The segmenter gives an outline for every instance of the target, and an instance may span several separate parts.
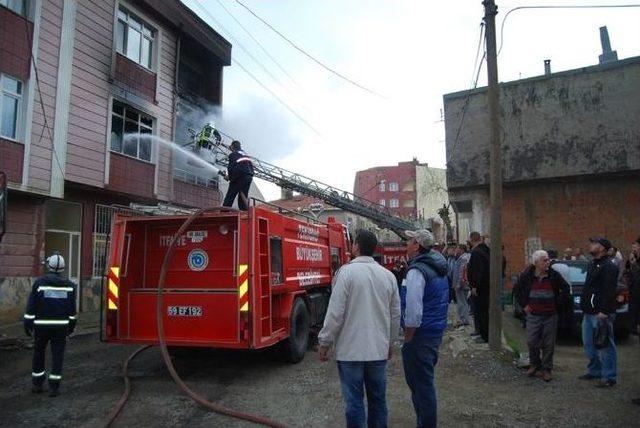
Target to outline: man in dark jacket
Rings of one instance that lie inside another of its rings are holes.
[[[639,333],[638,329],[640,325],[640,236],[631,244],[631,252],[625,267],[625,275],[628,286],[630,300],[629,305],[629,312],[631,319],[632,334],[637,334]]]
[[[222,206],[229,207],[233,206],[234,201],[238,196],[238,206],[240,210],[247,211],[248,205],[249,192],[254,174],[253,164],[250,157],[241,149],[241,143],[235,139],[230,146],[232,151],[229,155],[227,173],[227,177],[229,181],[229,186]]]
[[[584,380],[601,379],[598,387],[611,387],[617,384],[617,355],[613,329],[613,325],[616,315],[617,303],[616,299],[618,278],[618,266],[607,255],[608,250],[612,247],[611,242],[604,237],[590,238],[590,250],[593,260],[589,265],[586,278],[581,297],[581,308],[583,312],[582,337],[585,353],[589,360],[586,374],[579,378]],[[608,346],[603,349],[596,349],[593,340],[593,335],[600,322],[608,325]]]
[[[490,277],[490,249],[483,241],[481,234],[478,232],[471,232],[469,239],[472,248],[470,260],[467,268],[468,275],[474,307],[474,320],[477,329],[480,334],[479,342],[488,342],[489,326]]]
[[[527,375],[533,377],[539,372],[544,381],[548,382],[552,380],[553,358],[558,321],[558,314],[562,312],[562,307],[570,301],[570,292],[569,285],[558,272],[550,268],[550,258],[546,251],[540,250],[533,253],[532,258],[532,264],[522,272],[514,289],[514,296],[526,315],[526,327],[530,364]]]
[[[45,354],[47,343],[51,342],[52,367],[48,377],[48,383],[51,397],[59,396],[59,388],[61,379],[66,337],[72,333],[75,328],[76,320],[76,284],[60,276],[66,266],[62,255],[55,254],[46,259],[46,266],[49,272],[34,283],[28,301],[24,318],[25,333],[31,337],[35,332],[32,374],[32,393],[42,393],[46,373],[45,368]]]
[[[411,390],[413,403],[417,418],[417,427],[437,427],[437,401],[434,380],[439,349],[447,322],[447,315],[449,299],[449,288],[447,278],[447,263],[444,257],[432,248],[435,243],[433,234],[429,230],[406,231],[408,239],[407,253],[410,258],[405,284],[407,291],[401,302],[403,310],[402,324],[405,330],[405,341],[402,353],[406,382]]]

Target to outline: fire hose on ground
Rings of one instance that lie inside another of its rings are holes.
[[[170,262],[178,239],[197,218],[209,211],[220,211],[219,207],[200,209],[189,216],[174,235],[165,255],[161,269],[158,283],[156,312],[159,346],[166,367],[175,383],[179,386],[183,393],[202,406],[209,410],[219,414],[273,428],[286,428],[284,424],[262,417],[227,408],[218,404],[209,401],[187,386],[185,382],[181,379],[174,366],[168,351],[164,329],[162,304],[163,300],[162,294]],[[119,401],[114,407],[105,426],[110,427],[114,423],[124,406],[130,394],[131,387],[128,375],[128,367],[130,362],[143,351],[153,346],[148,345],[139,348],[128,357],[123,366],[123,376],[125,384],[125,390]],[[233,209],[224,208],[229,211]]]

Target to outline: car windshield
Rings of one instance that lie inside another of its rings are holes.
[[[587,265],[567,265],[569,273],[569,277],[572,284],[576,284],[578,283],[583,284],[586,279],[587,269]]]

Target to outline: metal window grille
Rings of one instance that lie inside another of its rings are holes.
[[[142,212],[122,207],[96,204],[95,211],[95,217],[93,239],[93,277],[102,277],[106,271],[106,265],[108,254],[109,239],[112,221],[114,214],[137,216],[143,215]]]

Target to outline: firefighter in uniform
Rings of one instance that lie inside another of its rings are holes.
[[[248,209],[247,202],[248,204],[249,190],[253,179],[254,171],[253,164],[251,160],[241,148],[241,143],[235,139],[230,146],[232,151],[229,155],[227,173],[224,174],[229,181],[229,187],[222,206],[228,207],[232,206],[237,196],[238,198],[238,206],[240,210],[247,211]]]
[[[32,372],[32,392],[37,393],[43,392],[43,384],[46,376],[45,365],[45,353],[48,342],[51,346],[52,360],[52,366],[48,376],[48,381],[50,396],[54,397],[58,395],[62,372],[63,360],[66,342],[66,337],[72,333],[76,324],[76,284],[60,276],[65,267],[65,262],[62,256],[57,253],[46,259],[47,274],[39,278],[34,284],[28,300],[24,321],[25,333],[30,337],[34,335],[34,350]]]

